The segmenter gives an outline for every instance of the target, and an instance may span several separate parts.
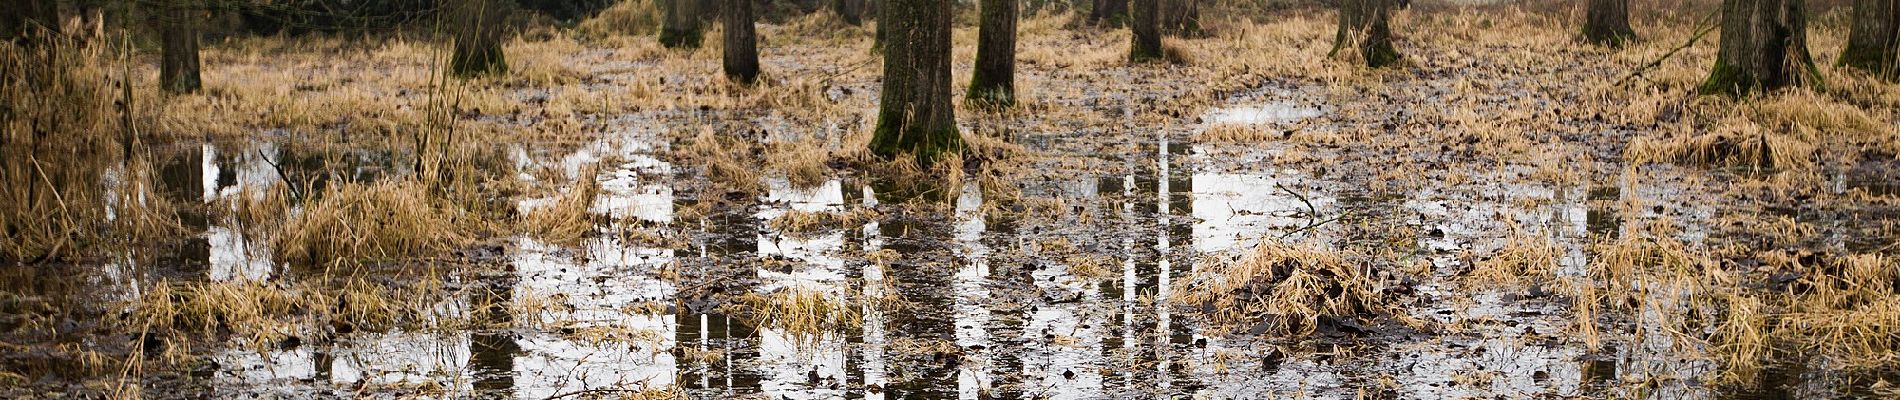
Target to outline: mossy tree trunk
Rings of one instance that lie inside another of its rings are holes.
[[[1900,78],[1900,0],[1855,0],[1852,27],[1848,43],[1839,60],[1841,65],[1860,69],[1888,79]]]
[[[980,21],[975,68],[966,97],[971,101],[993,106],[1006,107],[1014,104],[1014,71],[1018,5],[1016,0],[981,0]]]
[[[1093,0],[1089,20],[1093,23],[1104,25],[1121,25],[1128,17],[1128,8],[1130,4],[1130,0]]]
[[[909,153],[923,164],[933,163],[945,153],[960,151],[963,145],[955,120],[951,97],[951,0],[887,0],[883,12],[883,27],[886,42],[883,49],[884,65],[877,126],[870,146],[873,153],[888,160]]]
[[[1367,66],[1375,68],[1389,66],[1397,63],[1400,57],[1393,44],[1389,22],[1394,4],[1394,0],[1340,0],[1340,4],[1338,29],[1333,47],[1328,56],[1337,56],[1341,50],[1355,51]]]
[[[856,26],[862,24],[862,19],[864,12],[864,0],[831,0],[829,6],[842,20],[848,24]]]
[[[1724,0],[1720,42],[1716,61],[1710,75],[1701,88],[1703,93],[1724,93],[1737,95],[1805,84],[1821,84],[1820,77],[1806,46],[1805,4],[1803,0]]]
[[[723,30],[723,67],[725,75],[732,81],[747,84],[754,82],[759,74],[760,67],[756,48],[757,40],[754,23],[751,0],[722,0],[723,4],[721,15]]]
[[[1628,21],[1628,0],[1589,0],[1583,27],[1583,35],[1588,42],[1599,45],[1617,47],[1636,37]]]
[[[1130,22],[1132,40],[1129,58],[1130,62],[1142,62],[1160,59],[1162,55],[1162,47],[1158,21],[1158,0],[1132,0],[1132,12]]]
[[[1200,0],[1161,0],[1160,23],[1161,29],[1168,34],[1180,36],[1193,35],[1199,33],[1199,8]]]
[[[178,94],[198,92],[201,88],[198,25],[197,17],[199,10],[193,0],[165,0],[156,14],[159,20],[162,49],[160,79],[161,87],[165,92]]]
[[[452,75],[463,77],[505,74],[508,68],[502,45],[505,34],[505,20],[508,10],[505,0],[452,0],[450,12],[456,28],[450,66]]]
[[[703,42],[703,33],[699,0],[660,0],[659,4],[662,15],[662,22],[658,40],[665,48],[696,48]]]

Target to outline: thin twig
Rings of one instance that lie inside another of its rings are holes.
[[[1616,86],[1621,86],[1627,83],[1632,79],[1643,74],[1647,70],[1655,68],[1682,50],[1691,46],[1721,25],[1714,23],[1716,16],[1720,15],[1720,11],[1713,12],[1703,19],[1701,29],[1686,42],[1647,64],[1635,69],[1617,81]]]

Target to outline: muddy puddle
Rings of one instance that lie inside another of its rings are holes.
[[[1350,173],[1270,163],[1278,147],[1194,143],[1190,135],[1155,133],[1122,160],[1120,173],[1043,172],[1018,184],[1022,196],[1061,204],[1028,214],[994,213],[998,201],[972,181],[939,205],[911,206],[863,176],[834,176],[806,188],[769,175],[759,181],[763,193],[701,215],[681,215],[703,195],[702,170],[669,162],[672,144],[659,129],[626,128],[578,145],[508,144],[495,161],[523,183],[560,186],[555,197],[506,198],[523,214],[551,205],[577,182],[591,179],[600,189],[586,207],[594,228],[577,243],[562,244],[531,236],[501,238],[496,253],[448,278],[453,295],[431,300],[430,316],[462,322],[449,329],[338,332],[325,340],[300,340],[263,348],[209,347],[185,379],[202,392],[151,393],[159,397],[280,398],[382,397],[547,399],[675,390],[692,398],[847,399],[918,398],[964,399],[1223,398],[1543,398],[1623,396],[1666,398],[1809,398],[1842,394],[1822,366],[1769,369],[1753,388],[1725,389],[1700,381],[1717,363],[1674,350],[1689,345],[1655,329],[1654,317],[1683,311],[1659,307],[1614,323],[1597,347],[1573,341],[1571,304],[1548,288],[1472,287],[1460,281],[1480,260],[1519,240],[1547,242],[1558,255],[1557,278],[1590,280],[1591,244],[1629,236],[1635,224],[1667,218],[1689,244],[1709,240],[1720,211],[1669,167],[1647,167],[1632,178],[1549,185],[1515,178],[1522,171],[1490,170],[1459,184],[1426,185],[1397,195],[1370,191]],[[1336,249],[1377,240],[1400,267],[1419,269],[1416,277],[1390,283],[1405,288],[1403,316],[1448,327],[1332,326],[1309,338],[1273,337],[1212,327],[1168,301],[1215,258],[1243,255],[1264,239]],[[269,141],[180,147],[159,163],[163,195],[182,203],[228,208],[234,199],[274,188],[314,194],[331,181],[369,181],[413,173],[402,155],[370,150],[309,154]],[[131,299],[154,280],[291,282],[311,273],[278,260],[229,212],[199,212],[183,218],[191,235],[179,246],[128,253],[88,282],[107,299]],[[1264,94],[1206,113],[1205,124],[1324,124],[1328,107]],[[746,296],[770,299],[821,298],[844,310],[816,318],[817,329],[761,321],[737,307]],[[1888,191],[1891,185],[1842,179],[1841,190]],[[858,215],[807,223],[815,215]],[[1692,296],[1658,289],[1652,296]]]

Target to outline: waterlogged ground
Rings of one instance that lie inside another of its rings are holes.
[[[1818,167],[1828,202],[1806,201],[1754,183],[1756,178],[1722,168],[1626,161],[1628,137],[1661,128],[1565,110],[1576,93],[1520,76],[1617,76],[1597,63],[1544,72],[1473,66],[1511,60],[1444,56],[1442,47],[1426,47],[1415,63],[1374,83],[1316,78],[1266,78],[1220,93],[1172,74],[1168,65],[1084,71],[1029,63],[1023,90],[1047,90],[1021,113],[959,111],[966,133],[1016,143],[1010,168],[972,168],[936,195],[911,196],[877,173],[832,161],[814,183],[761,167],[752,191],[715,179],[704,159],[682,155],[702,131],[754,141],[850,146],[854,129],[868,127],[876,86],[867,73],[814,83],[843,113],[815,120],[770,109],[670,108],[580,114],[576,138],[531,135],[497,144],[482,166],[533,190],[490,200],[523,214],[558,205],[566,193],[597,183],[586,206],[592,228],[572,242],[528,233],[486,238],[435,265],[444,296],[420,299],[436,328],[371,331],[333,323],[260,347],[214,336],[192,346],[193,362],[139,374],[145,397],[167,398],[617,398],[641,396],[788,399],[962,398],[1037,399],[1148,398],[1814,398],[1892,396],[1897,370],[1839,370],[1824,356],[1763,363],[1754,380],[1715,383],[1725,364],[1677,329],[1720,329],[1676,320],[1699,313],[1696,293],[1652,288],[1634,312],[1579,316],[1577,297],[1558,289],[1561,281],[1601,282],[1602,244],[1649,234],[1696,249],[1739,246],[1895,256],[1896,170],[1892,155],[1868,152],[1846,167]],[[233,213],[201,211],[280,186],[308,194],[340,181],[375,182],[416,174],[402,148],[308,148],[289,136],[268,135],[176,145],[155,163],[161,195],[188,208],[182,218],[190,233],[174,245],[126,250],[78,272],[76,285],[108,307],[139,307],[139,295],[161,281],[297,283],[342,273],[285,263]],[[1208,269],[1249,255],[1265,242],[1331,251],[1372,274],[1391,314],[1322,318],[1304,334],[1286,334],[1265,321],[1217,325],[1178,292],[1206,285]],[[1497,279],[1474,270],[1524,243],[1548,244],[1551,279]],[[611,49],[572,56],[589,86],[649,80],[665,63],[610,63]],[[829,301],[816,329],[758,321],[759,303],[786,304],[800,295]],[[788,46],[765,64],[797,73],[851,70]],[[48,379],[15,391],[47,396],[88,390]],[[479,117],[527,130],[550,122],[492,111]],[[1185,95],[1208,96],[1206,105],[1172,108],[1153,104]],[[1740,278],[1736,286],[1787,284],[1770,273]],[[11,366],[53,358],[22,351],[5,356]],[[1799,235],[1763,233],[1763,220],[1794,226]],[[556,90],[524,87],[519,98],[545,98]],[[1120,40],[1099,31],[1083,44]]]

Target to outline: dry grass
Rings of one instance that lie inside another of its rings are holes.
[[[439,280],[425,276],[416,284],[400,288],[386,286],[359,279],[351,279],[334,286],[314,283],[294,284],[239,281],[229,282],[166,282],[156,285],[126,306],[131,311],[117,322],[127,332],[147,332],[169,338],[175,344],[163,360],[178,361],[184,359],[187,349],[182,347],[202,339],[230,337],[242,345],[264,350],[294,336],[309,340],[339,329],[382,330],[415,323],[429,316],[438,327],[453,327],[447,321],[456,317],[451,315],[428,315],[437,300],[443,299],[445,294]]]
[[[281,258],[311,264],[319,264],[401,260],[409,257],[439,254],[470,239],[460,221],[419,183],[407,180],[375,183],[346,183],[335,185],[304,206],[302,212],[290,218],[272,244]]]
[[[619,35],[650,35],[658,31],[662,15],[655,1],[641,0],[621,0],[596,15],[581,22],[576,30],[585,37],[598,38]]]
[[[1474,263],[1471,270],[1460,279],[1469,287],[1498,289],[1541,283],[1554,278],[1563,249],[1547,237],[1539,236],[1519,236],[1513,238],[1495,253]]]
[[[863,322],[862,310],[856,305],[820,291],[802,288],[789,288],[769,294],[748,293],[734,298],[734,305],[738,306],[735,314],[743,317],[757,326],[781,329],[806,342],[817,340],[822,333],[861,326]]]
[[[147,101],[125,86],[128,61],[109,54],[101,38],[62,38],[23,48],[24,41],[0,44],[0,102],[5,110],[0,117],[0,209],[0,260],[37,262],[85,257],[92,247],[112,242],[125,242],[170,235],[175,224],[170,205],[154,194],[153,177],[147,155],[135,148],[139,139],[136,109],[123,111],[114,103]]]
[[[1274,332],[1297,335],[1311,334],[1318,326],[1320,318],[1362,318],[1388,312],[1393,309],[1380,289],[1381,284],[1362,267],[1348,263],[1338,254],[1307,247],[1300,247],[1274,242],[1264,242],[1237,261],[1209,263],[1199,274],[1184,282],[1171,301],[1197,308],[1206,320],[1228,327],[1243,327],[1264,323]]]
[[[596,178],[596,167],[583,168],[572,186],[547,203],[534,207],[521,216],[519,223],[523,226],[522,230],[533,234],[535,238],[548,243],[566,245],[577,245],[596,225],[590,211],[599,193],[599,184]]]

